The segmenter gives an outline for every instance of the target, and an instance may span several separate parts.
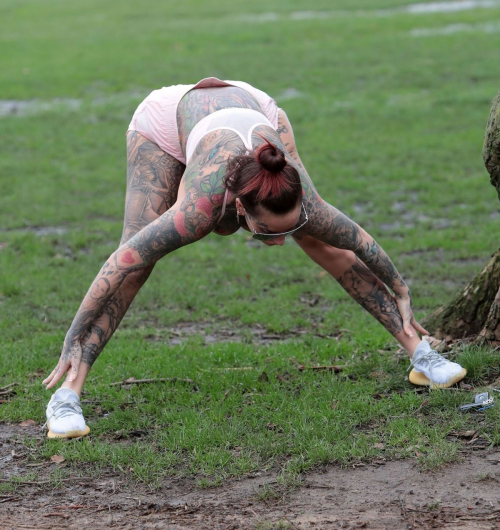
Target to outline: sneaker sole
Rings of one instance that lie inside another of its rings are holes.
[[[461,372],[452,377],[448,382],[439,384],[431,382],[424,374],[425,373],[415,371],[415,369],[412,369],[409,375],[409,381],[414,384],[422,386],[428,386],[432,389],[437,388],[446,388],[450,387],[460,381],[464,378],[467,372],[464,367]]]
[[[74,438],[84,436],[90,433],[90,429],[87,425],[84,430],[74,430],[68,431],[65,433],[55,433],[50,430],[50,425],[48,422],[47,426],[49,430],[48,433],[47,437],[51,439],[58,438]]]

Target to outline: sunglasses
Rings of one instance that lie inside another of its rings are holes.
[[[289,231],[281,233],[262,233],[255,231],[253,227],[249,224],[247,218],[247,224],[253,232],[252,238],[256,240],[267,241],[275,239],[276,237],[290,235],[297,231],[305,225],[308,221],[308,216],[302,201],[302,209],[304,212],[306,218],[305,221],[295,228]]]

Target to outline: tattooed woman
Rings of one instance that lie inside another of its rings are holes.
[[[91,367],[116,329],[131,303],[159,259],[181,247],[200,240],[212,232],[225,236],[233,234],[241,227],[251,232],[254,238],[269,246],[283,245],[286,236],[291,236],[305,253],[334,277],[347,292],[379,321],[405,348],[410,358],[410,382],[435,386],[450,386],[464,377],[465,369],[449,361],[430,348],[429,343],[420,340],[418,333],[427,333],[412,314],[410,291],[386,253],[364,229],[320,197],[298,155],[291,126],[286,115],[267,94],[245,83],[207,78],[195,85],[178,85],[153,91],[138,107],[127,132],[128,169],[124,227],[120,246],[111,255],[95,278],[67,333],[58,364],[44,382],[50,389],[67,373],[62,386],[51,398],[47,408],[47,421],[49,438],[82,436],[89,432],[79,402],[82,386]]]

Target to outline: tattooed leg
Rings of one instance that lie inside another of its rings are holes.
[[[133,131],[127,135],[128,160],[127,187],[124,227],[120,245],[126,242],[145,226],[159,217],[175,202],[180,182],[185,166],[139,134]],[[145,268],[128,274],[122,284],[88,328],[82,340],[82,360],[77,378],[71,382],[65,381],[62,386],[72,389],[79,394],[89,370],[113,334],[140,289],[152,272],[154,264]],[[104,278],[94,287],[96,297],[104,295],[107,287]]]
[[[312,259],[333,276],[337,280],[347,293],[382,324],[398,341],[407,351],[411,357],[420,340],[416,332],[411,339],[403,330],[403,322],[393,296],[382,281],[376,277],[370,269],[351,251],[338,249],[307,236],[303,236],[300,240],[296,240],[299,245]]]

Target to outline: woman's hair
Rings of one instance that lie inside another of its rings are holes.
[[[258,148],[247,154],[237,155],[229,161],[227,170],[224,180],[225,187],[238,196],[244,207],[251,214],[255,215],[258,204],[276,214],[284,214],[294,209],[302,197],[302,188],[299,174],[296,169],[286,161],[283,151],[263,137],[264,141]]]

